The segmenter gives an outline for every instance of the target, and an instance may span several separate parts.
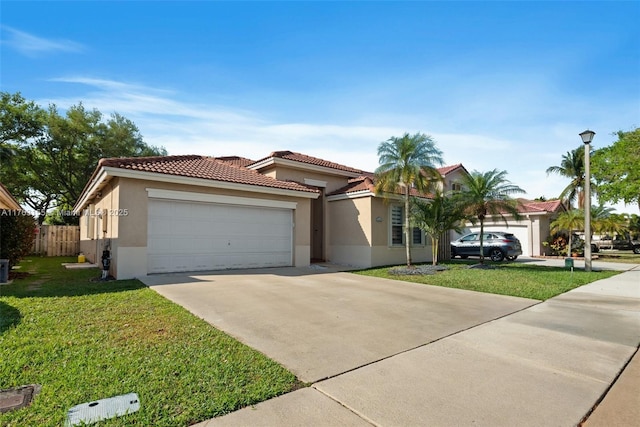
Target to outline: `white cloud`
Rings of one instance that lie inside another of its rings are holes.
[[[60,39],[56,40],[43,38],[6,26],[0,27],[5,34],[1,42],[13,48],[22,54],[29,57],[35,57],[55,52],[64,52],[77,53],[85,50],[84,45],[73,41]]]
[[[82,77],[66,77],[53,80],[92,88],[80,98],[87,108],[96,108],[105,114],[116,111],[131,119],[137,124],[147,143],[164,146],[172,154],[198,154],[216,156],[238,155],[256,160],[276,150],[292,150],[372,172],[378,166],[377,151],[378,144],[393,136],[425,130],[416,127],[415,116],[376,116],[370,119],[364,111],[354,123],[344,119],[345,123],[279,122],[269,119],[259,112],[203,103],[193,103],[180,100],[181,93],[111,80]],[[446,164],[462,163],[469,171],[508,170],[508,179],[527,191],[526,197],[556,197],[568,183],[564,177],[546,175],[546,167],[560,163],[562,153],[581,145],[576,129],[583,130],[580,124],[566,123],[549,126],[514,123],[510,128],[490,129],[477,129],[464,133],[449,132],[452,126],[444,124],[440,132],[430,132],[443,152]],[[63,109],[78,103],[80,99],[63,98],[49,100]],[[637,213],[637,207],[616,207],[620,211]],[[601,146],[607,145],[605,135],[599,135]]]

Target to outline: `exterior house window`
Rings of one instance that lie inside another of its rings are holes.
[[[403,245],[403,206],[391,206],[391,245]]]
[[[417,227],[414,227],[412,231],[412,244],[415,245],[423,245],[423,234],[421,229]]]
[[[462,191],[462,185],[460,183],[454,182],[452,184],[452,191],[457,192]]]
[[[404,226],[404,207],[399,205],[395,205],[391,207],[391,228],[390,232],[391,236],[391,245],[393,246],[405,244],[405,238],[403,230]],[[424,238],[422,230],[415,226],[412,230],[412,245],[424,245]]]
[[[85,215],[86,238],[93,240],[95,237],[95,229],[94,216],[95,206],[92,204],[90,204],[84,213]]]

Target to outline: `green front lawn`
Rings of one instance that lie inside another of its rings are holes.
[[[30,258],[22,262],[20,272],[29,272],[29,276],[0,287],[0,389],[35,383],[42,385],[42,391],[27,408],[0,414],[0,426],[62,426],[70,406],[132,392],[139,393],[141,411],[105,422],[100,425],[184,426],[218,416],[290,391],[299,385],[294,375],[275,362],[223,333],[147,288],[137,280],[104,282],[90,281],[100,275],[98,270],[66,270],[59,264],[74,261],[70,258]]]
[[[494,269],[469,269],[468,265],[477,264],[477,261],[452,261],[439,264],[445,266],[449,269],[432,275],[404,276],[397,276],[388,274],[389,267],[376,268],[358,271],[355,273],[365,275],[425,284],[528,298],[540,300],[544,300],[591,282],[618,274],[618,272],[606,271],[588,273],[581,270],[574,270],[573,273],[563,268],[558,268],[530,265],[523,263],[499,263],[485,262]]]

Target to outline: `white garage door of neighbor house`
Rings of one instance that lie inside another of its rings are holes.
[[[530,256],[529,232],[527,226],[513,226],[507,227],[503,225],[491,225],[489,226],[485,225],[484,230],[487,231],[497,231],[511,233],[520,241],[522,249],[523,256]],[[470,227],[471,231],[476,232],[480,230],[480,226],[473,226],[475,227]]]
[[[157,199],[149,199],[148,210],[148,273],[155,273],[286,266],[292,266],[292,209],[243,206],[224,204],[191,202]]]

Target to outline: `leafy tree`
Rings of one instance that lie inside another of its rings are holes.
[[[24,142],[42,135],[44,128],[44,124],[46,113],[37,105],[31,101],[27,101],[22,97],[20,93],[12,94],[1,92],[0,97],[0,161],[8,161],[13,155],[14,146],[12,144]]]
[[[570,250],[574,247],[572,242],[573,232],[575,231],[584,229],[584,211],[579,209],[564,211],[550,224],[552,232],[567,231],[568,235],[567,256],[570,256]]]
[[[596,150],[592,159],[592,173],[597,185],[598,201],[614,203],[621,201],[627,204],[636,203],[640,209],[640,127],[628,132],[618,131],[618,140],[613,145]]]
[[[432,199],[428,201],[416,198],[413,199],[412,210],[412,217],[414,224],[425,232],[431,238],[432,258],[432,264],[437,266],[439,240],[442,235],[452,229],[461,234],[463,227],[463,221],[465,218],[464,207],[458,203],[454,198],[445,196],[442,191],[437,190]]]
[[[500,216],[507,225],[505,214],[510,214],[516,219],[520,218],[517,206],[517,201],[511,198],[511,195],[524,193],[524,190],[506,179],[507,172],[495,169],[487,172],[474,171],[469,175],[463,176],[463,190],[455,194],[458,202],[465,208],[465,213],[474,223],[476,218],[480,223],[480,263],[484,264],[484,221],[487,215],[494,216]]]
[[[0,179],[18,200],[40,214],[38,220],[41,224],[50,208],[69,208],[74,205],[100,159],[107,157],[126,157],[166,155],[166,149],[147,145],[133,122],[115,112],[106,120],[98,110],[87,110],[81,103],[71,107],[62,116],[55,105],[50,105],[46,111],[31,102],[26,102],[19,94],[11,95],[3,93],[0,114],[2,118],[2,145],[12,148],[11,161],[5,162],[0,170]],[[72,222],[78,221],[76,217],[64,217],[65,221]]]
[[[584,209],[584,186],[585,180],[584,157],[584,145],[581,146],[563,155],[560,166],[552,166],[546,169],[547,175],[554,173],[570,179],[570,183],[560,193],[559,198],[567,202],[570,207],[577,198],[577,204],[579,209]]]
[[[9,269],[18,263],[24,257],[29,254],[33,244],[35,225],[35,219],[31,216],[19,211],[0,210],[0,259],[9,259]]]
[[[427,193],[436,182],[442,179],[436,167],[443,164],[442,153],[436,146],[435,142],[431,137],[421,133],[412,134],[406,133],[401,137],[392,137],[387,141],[380,143],[378,148],[379,166],[376,170],[376,193],[381,194],[395,194],[400,188],[404,196],[404,225],[407,266],[411,266],[412,262],[410,247],[411,236],[410,223],[410,195],[412,189],[423,194]]]

